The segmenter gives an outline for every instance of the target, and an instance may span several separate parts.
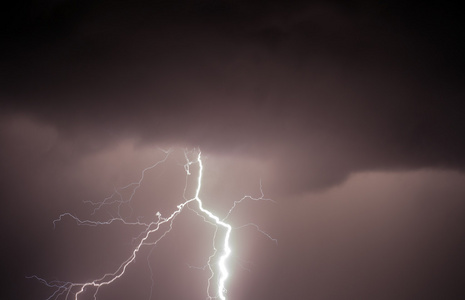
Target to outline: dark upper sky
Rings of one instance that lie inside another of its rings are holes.
[[[74,209],[84,215],[81,200],[104,198],[115,186],[125,185],[156,158],[156,146],[198,147],[211,158],[211,194],[228,200],[253,191],[261,177],[266,194],[281,203],[267,214],[254,207],[243,210],[258,211],[260,221],[285,242],[269,251],[272,244],[260,243],[243,255],[257,264],[255,275],[240,275],[257,284],[257,289],[230,291],[238,299],[283,297],[325,299],[436,299],[447,296],[458,300],[464,262],[459,253],[464,249],[460,219],[464,217],[465,113],[462,103],[464,93],[465,41],[461,11],[454,4],[390,1],[215,1],[33,1],[11,4],[2,9],[0,60],[0,173],[2,198],[7,205],[2,214],[3,233],[9,242],[5,252],[15,258],[6,265],[14,271],[10,286],[25,287],[21,299],[38,299],[31,282],[23,282],[23,276],[48,271],[52,277],[72,276],[74,267],[53,267],[76,260],[64,245],[66,233],[53,233],[49,223],[61,212]],[[280,211],[294,222],[281,228]],[[237,187],[212,179],[226,172],[225,181],[237,183]],[[395,280],[398,272],[406,275],[402,285]],[[382,270],[374,266],[382,258],[387,258]],[[266,258],[256,258],[263,246]],[[376,187],[385,193],[376,200]],[[176,299],[162,292],[160,299]],[[13,288],[10,298],[19,298]],[[56,264],[52,259],[57,255],[62,257]],[[346,231],[331,231],[342,226]],[[407,264],[412,270],[400,269]]]

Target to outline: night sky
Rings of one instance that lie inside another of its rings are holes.
[[[154,218],[157,210],[166,216],[181,202],[185,179],[183,149],[200,149],[204,158],[204,184],[201,194],[207,208],[224,217],[234,202],[246,194],[260,196],[260,181],[267,201],[244,201],[229,218],[235,228],[232,238],[231,276],[227,282],[228,300],[263,299],[368,300],[465,299],[465,105],[465,23],[460,9],[451,3],[410,1],[245,1],[221,0],[187,1],[36,0],[5,4],[0,13],[0,210],[2,299],[47,299],[54,291],[27,276],[36,275],[45,279],[81,282],[92,280],[116,268],[130,254],[137,228],[121,226],[82,227],[66,217],[53,228],[53,220],[67,211],[83,219],[108,220],[116,211],[106,206],[93,216],[91,202],[101,201],[121,187],[138,180],[142,170],[164,157],[159,148],[175,150],[166,162],[148,173],[131,206],[125,206],[122,213],[129,218]],[[205,299],[209,273],[190,266],[202,266],[210,254],[214,230],[188,209],[180,215],[170,234],[155,247],[146,247],[125,276],[99,291],[98,300]],[[252,227],[240,227],[252,221],[278,241],[278,245]],[[150,267],[153,271],[152,298],[151,291]],[[91,292],[80,300],[93,299]]]

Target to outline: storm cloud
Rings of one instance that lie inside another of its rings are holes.
[[[27,114],[65,134],[86,134],[97,140],[113,139],[109,136],[137,136],[144,142],[167,142],[198,146],[210,151],[244,152],[253,156],[265,156],[289,174],[311,169],[314,175],[296,180],[290,189],[298,192],[337,184],[351,172],[363,170],[406,169],[426,167],[463,168],[463,112],[459,103],[464,92],[458,82],[444,80],[445,74],[458,80],[435,43],[422,38],[421,31],[409,30],[408,23],[389,28],[389,22],[395,24],[388,10],[383,14],[361,2],[342,5],[330,2],[275,4],[216,2],[199,4],[154,2],[150,5],[117,3],[80,4],[70,2],[53,5],[43,12],[36,12],[29,24],[19,24],[22,35],[10,37],[12,50],[3,55],[3,98],[7,100],[6,111]]]

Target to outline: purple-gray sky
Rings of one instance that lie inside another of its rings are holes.
[[[266,195],[277,202],[244,203],[230,219],[237,225],[254,221],[279,241],[278,246],[252,229],[238,229],[234,233],[236,255],[232,264],[233,273],[228,283],[228,299],[460,299],[464,297],[465,259],[465,189],[464,94],[465,40],[460,10],[451,4],[396,1],[64,1],[13,3],[2,10],[0,62],[0,193],[4,205],[1,210],[3,283],[7,299],[47,299],[47,289],[24,276],[35,274],[50,279],[81,281],[95,278],[126,257],[135,232],[119,227],[79,228],[69,220],[61,223],[54,231],[52,221],[66,210],[88,218],[90,207],[82,202],[102,200],[116,188],[136,180],[141,170],[160,159],[159,147],[200,147],[205,157],[205,188],[201,193],[207,205],[220,214],[244,194],[258,194],[260,178]],[[201,264],[211,231],[188,212],[174,232],[155,249],[151,257],[155,276],[154,299],[204,299],[206,274],[187,266]],[[179,202],[183,180],[179,154],[151,174],[136,198],[141,213],[167,212]],[[102,290],[99,299],[148,299],[150,284],[146,259],[142,257],[121,282]]]

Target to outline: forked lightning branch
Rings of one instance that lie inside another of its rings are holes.
[[[116,205],[118,209],[118,217],[112,218],[102,221],[97,221],[81,219],[70,213],[62,214],[53,222],[54,226],[64,218],[74,219],[78,225],[87,226],[103,226],[118,222],[128,225],[137,225],[143,228],[138,237],[137,242],[127,258],[115,270],[111,270],[98,278],[85,282],[49,281],[35,275],[28,278],[35,278],[53,290],[47,300],[71,299],[78,300],[90,293],[93,299],[98,299],[98,294],[100,289],[117,283],[119,279],[125,275],[126,271],[133,264],[140,253],[142,248],[156,245],[172,230],[175,219],[187,208],[193,211],[210,226],[215,226],[212,245],[220,245],[219,247],[213,246],[211,252],[206,255],[207,262],[206,267],[210,273],[207,285],[206,295],[208,299],[226,299],[226,286],[229,276],[228,263],[232,251],[230,245],[233,228],[227,220],[238,204],[246,200],[261,201],[259,200],[273,201],[265,198],[260,183],[260,196],[256,197],[247,195],[235,201],[226,215],[221,218],[205,207],[199,195],[202,188],[203,166],[200,150],[184,151],[186,184],[184,188],[184,199],[171,214],[164,216],[159,212],[155,213],[156,219],[150,222],[131,222],[122,217],[119,212],[122,205],[130,203],[143,183],[146,173],[155,168],[166,161],[172,152],[172,150],[164,151],[164,158],[143,170],[138,181],[129,184],[116,190],[114,194],[100,202],[94,204],[94,213],[108,205]],[[186,195],[188,179],[192,176],[191,165],[197,165],[198,170],[194,196],[189,199]],[[255,224],[249,222],[238,227],[250,226],[256,229],[273,241],[277,242]],[[122,199],[120,191],[130,191],[127,199]],[[148,299],[152,298],[152,290]],[[149,264],[152,273],[158,270],[152,270]],[[154,283],[152,278],[152,288]]]

